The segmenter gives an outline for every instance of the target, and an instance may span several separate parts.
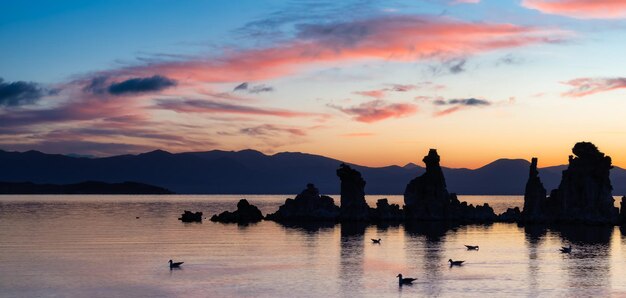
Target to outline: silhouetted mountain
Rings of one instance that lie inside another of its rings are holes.
[[[0,182],[0,194],[172,194],[172,192],[163,188],[141,183],[130,182],[116,183],[107,183],[92,181],[87,181],[74,184],[36,184],[29,182]]]
[[[36,151],[10,152],[0,150],[0,181],[63,184],[75,183],[87,180],[115,183],[133,181],[164,187],[177,193],[238,194],[297,194],[306,183],[314,183],[323,194],[339,194],[340,182],[335,173],[342,161],[317,155],[294,152],[285,152],[269,155],[253,150],[192,152],[174,154],[160,150],[134,155],[124,155],[102,158],[80,158],[56,154],[47,154]],[[521,159],[500,159],[475,170],[443,168],[448,190],[460,194],[508,194],[523,195],[528,174],[529,162]],[[414,164],[374,168],[350,164],[350,166],[361,173],[366,182],[365,194],[402,194],[408,182],[424,172],[424,168]],[[541,179],[548,191],[558,186],[564,165],[538,169]],[[626,194],[626,170],[616,167],[611,172],[615,195]]]

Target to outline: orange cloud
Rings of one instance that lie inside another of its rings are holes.
[[[575,18],[588,19],[607,19],[622,18],[626,17],[626,1],[620,0],[525,0],[521,3],[525,7],[538,10],[544,13],[562,15]]]
[[[373,100],[375,101],[366,102],[359,105],[347,108],[330,105],[329,106],[349,115],[354,116],[355,120],[360,122],[371,123],[390,118],[399,118],[409,116],[416,113],[418,109],[416,105],[404,103],[388,103],[382,100]]]
[[[563,83],[573,87],[574,88],[562,94],[563,96],[576,97],[581,97],[603,92],[611,91],[612,90],[626,88],[626,78],[622,77],[615,78],[580,78],[574,79]]]

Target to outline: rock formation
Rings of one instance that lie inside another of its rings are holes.
[[[538,159],[533,156],[530,167],[529,176],[526,184],[524,196],[524,203],[522,215],[522,220],[530,222],[539,222],[547,220],[545,214],[547,210],[546,190],[543,185],[538,174],[537,165]]]
[[[455,194],[448,193],[444,176],[439,163],[440,158],[435,149],[430,149],[429,154],[422,159],[426,166],[426,172],[422,175],[410,181],[406,187],[404,195],[405,204],[404,208],[406,220],[444,220],[482,222],[488,222],[496,220],[496,216],[491,207],[487,204],[480,206],[469,205],[465,202],[460,202]]]
[[[233,212],[225,211],[217,215],[213,215],[210,220],[214,222],[233,223],[237,223],[244,224],[256,222],[260,221],[264,218],[261,212],[256,206],[250,204],[246,199],[241,199],[237,205],[237,210]]]
[[[626,196],[622,196],[620,204],[620,224],[622,225],[626,225]]]
[[[304,190],[293,199],[290,198],[286,199],[285,204],[279,207],[279,210],[272,214],[269,214],[265,217],[270,220],[279,221],[334,221],[338,219],[340,212],[340,208],[335,205],[333,198],[326,196],[320,196],[318,189],[312,184],[308,184],[306,189]]]
[[[612,187],[610,179],[611,158],[598,150],[596,146],[588,142],[579,142],[571,149],[575,156],[570,155],[568,168],[562,172],[562,179],[557,189],[552,190],[549,197],[545,199],[545,190],[537,175],[535,157],[531,166],[529,178],[526,187],[523,217],[523,222],[536,223],[589,223],[602,224],[617,223],[619,219],[618,209],[614,207],[614,200],[612,196]]]
[[[507,208],[507,210],[503,213],[499,215],[498,216],[498,221],[501,222],[510,222],[510,223],[514,222],[518,222],[522,220],[522,213],[519,208],[520,207],[516,207],[512,208]]]
[[[340,220],[345,221],[365,221],[369,219],[370,215],[370,209],[365,200],[364,188],[366,184],[360,173],[349,166],[342,163],[336,172],[341,181],[341,186],[340,191],[341,197],[340,216]]]
[[[376,207],[372,212],[372,219],[377,222],[394,221],[399,221],[404,219],[404,215],[403,211],[398,204],[389,204],[388,199],[385,198],[377,200]]]
[[[190,211],[184,210],[184,212],[178,220],[180,220],[184,222],[201,222],[203,213],[201,212],[195,212],[195,213]]]

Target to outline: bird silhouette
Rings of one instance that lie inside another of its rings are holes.
[[[170,270],[171,269],[180,268],[180,266],[185,262],[173,262],[170,258],[169,263]]]
[[[560,251],[563,253],[571,253],[572,249],[571,243],[568,247],[561,247]]]
[[[371,239],[371,241],[375,244],[381,244],[381,239],[380,238],[378,239]]]
[[[465,245],[465,246],[467,249],[468,250],[479,250],[479,246]]]
[[[403,276],[402,274],[398,274],[397,276],[399,280],[399,286],[405,285],[409,285],[413,283],[418,278],[403,278]]]
[[[466,261],[454,261],[451,259],[449,259],[450,266],[460,266]]]

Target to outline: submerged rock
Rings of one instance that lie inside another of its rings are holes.
[[[201,212],[195,212],[195,213],[190,211],[184,210],[184,212],[178,220],[180,220],[184,222],[201,222],[202,220],[203,213]]]
[[[214,222],[231,223],[239,223],[241,224],[257,222],[262,220],[263,216],[260,210],[256,206],[252,205],[245,199],[241,199],[237,205],[237,210],[233,212],[225,211],[217,215],[213,215],[210,220]]]
[[[404,195],[404,200],[405,204],[404,209],[406,218],[411,221],[428,220],[444,220],[468,222],[490,222],[496,220],[496,216],[491,207],[487,204],[480,206],[469,205],[465,202],[460,202],[455,194],[450,194],[447,189],[444,175],[440,165],[440,158],[435,149],[430,149],[429,154],[422,159],[426,165],[426,172],[422,175],[410,181],[406,187]]]
[[[334,221],[338,219],[340,212],[340,208],[335,205],[333,198],[326,196],[320,196],[319,191],[313,184],[308,184],[306,189],[304,190],[293,199],[290,198],[286,199],[285,204],[280,206],[278,211],[272,214],[269,214],[265,217],[270,220],[279,221]]]
[[[365,195],[364,188],[366,184],[365,180],[362,178],[361,173],[353,169],[348,165],[342,163],[337,171],[337,175],[341,181],[341,197],[340,220],[345,221],[365,221],[369,219],[370,215],[370,209],[365,200]]]

